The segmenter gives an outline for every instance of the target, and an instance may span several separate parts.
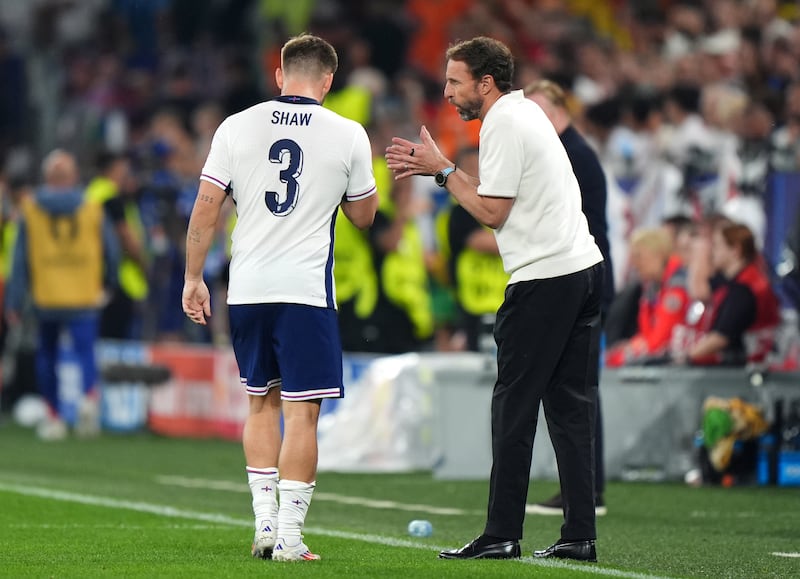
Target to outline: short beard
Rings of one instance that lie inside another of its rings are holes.
[[[479,96],[474,99],[466,101],[463,106],[455,105],[460,118],[464,121],[469,121],[479,119],[484,100]]]

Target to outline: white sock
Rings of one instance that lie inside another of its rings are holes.
[[[276,529],[278,517],[278,498],[277,494],[279,475],[277,467],[257,468],[247,466],[246,469],[250,488],[253,499],[252,503],[255,520],[256,531],[267,531]],[[263,527],[271,527],[269,529]]]
[[[315,486],[315,481],[310,483],[288,480],[280,480],[279,484],[280,502],[278,513],[279,538],[283,539],[284,545],[295,546],[299,544],[302,538],[301,532],[303,528],[306,516]]]

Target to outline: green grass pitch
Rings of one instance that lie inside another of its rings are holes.
[[[437,550],[461,545],[481,532],[488,488],[485,481],[436,481],[429,472],[377,475],[320,473],[305,532],[306,542],[323,560],[309,563],[281,563],[252,559],[249,554],[252,529],[249,495],[240,445],[231,442],[165,439],[148,434],[105,435],[95,440],[42,443],[31,432],[4,421],[0,426],[0,577],[331,577],[471,578],[476,577],[612,577],[643,578],[702,577],[715,578],[800,577],[800,552],[800,489],[770,488],[690,488],[680,484],[610,483],[606,495],[609,514],[598,519],[598,564],[554,563],[532,560],[531,550],[549,545],[559,536],[560,517],[527,516],[521,561],[438,561]],[[435,530],[430,538],[408,537],[406,524],[417,517],[430,520]],[[553,481],[533,481],[528,502],[547,498],[557,488]]]

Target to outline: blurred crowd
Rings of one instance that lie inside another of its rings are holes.
[[[752,237],[753,252],[738,232],[732,245],[762,272],[776,297],[777,314],[796,305],[779,290],[776,266],[764,253],[769,219],[765,205],[773,183],[800,171],[800,11],[797,3],[768,0],[235,0],[38,0],[24,3],[0,0],[0,144],[4,271],[7,276],[20,200],[42,185],[41,160],[56,148],[76,157],[82,184],[108,178],[122,203],[119,220],[123,253],[141,272],[143,280],[120,282],[126,303],[103,333],[108,337],[224,344],[228,338],[224,311],[228,237],[236,216],[230,206],[205,273],[215,289],[212,322],[207,328],[188,323],[181,311],[185,230],[212,135],[224,117],[278,94],[273,75],[282,43],[290,36],[306,30],[323,36],[338,48],[340,67],[325,105],[366,126],[372,140],[382,213],[369,233],[348,229],[345,219],[337,220],[336,281],[345,349],[355,351],[394,352],[491,348],[485,337],[506,280],[491,247],[477,249],[458,237],[451,199],[424,177],[394,183],[382,157],[393,135],[415,138],[424,123],[448,155],[477,174],[478,121],[464,123],[442,96],[445,48],[453,41],[484,34],[504,41],[517,57],[517,88],[546,77],[564,87],[574,123],[597,151],[608,182],[607,214],[615,280],[620,296],[609,330],[617,343],[612,363],[669,358],[687,361],[687,348],[679,356],[668,352],[676,340],[670,327],[655,347],[638,342],[649,306],[669,309],[676,326],[684,325],[693,301],[712,302],[714,274],[727,275],[719,254],[728,243],[713,239],[730,225],[742,225]],[[798,226],[796,208],[783,215],[787,235]],[[655,270],[647,271],[647,252],[655,253]],[[682,283],[677,306],[669,288]]]

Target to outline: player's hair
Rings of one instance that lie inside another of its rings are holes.
[[[309,34],[301,34],[288,40],[284,45],[281,51],[281,61],[284,72],[291,74],[295,73],[308,75],[313,77],[336,72],[338,68],[338,56],[332,45],[320,37]]]
[[[535,94],[541,94],[551,103],[555,106],[566,109],[568,108],[567,101],[567,97],[565,91],[556,83],[550,80],[545,79],[541,79],[528,84],[523,90],[525,97]]]
[[[511,90],[514,72],[514,58],[509,48],[503,43],[494,39],[480,36],[467,41],[462,41],[450,47],[445,54],[447,59],[465,63],[474,79],[479,80],[486,75],[492,76],[496,85],[501,92],[505,93]]]
[[[757,253],[754,236],[752,232],[746,225],[735,223],[731,223],[721,228],[720,232],[726,244],[730,247],[739,249],[742,257],[746,263],[752,263],[757,257]]]

